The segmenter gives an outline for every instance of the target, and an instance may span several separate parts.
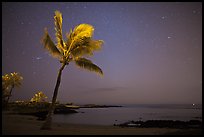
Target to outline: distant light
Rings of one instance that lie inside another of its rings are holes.
[[[168,36],[168,40],[169,39],[172,37]]]
[[[194,102],[192,105],[195,106]]]
[[[35,59],[39,60],[43,58],[42,57],[38,57]]]

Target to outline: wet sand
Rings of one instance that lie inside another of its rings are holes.
[[[150,135],[177,134],[191,134],[191,133],[195,134],[202,131],[195,131],[195,129],[182,130],[180,129],[160,128],[141,128],[127,127],[121,128],[123,127],[110,126],[90,125],[71,124],[57,123],[53,123],[52,126],[52,130],[39,130],[42,125],[43,121],[39,121],[36,117],[32,116],[24,115],[17,115],[5,113],[2,113],[2,134],[5,135]]]

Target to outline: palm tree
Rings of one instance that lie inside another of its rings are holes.
[[[9,74],[6,74],[2,76],[2,88],[3,94],[6,94],[4,92],[7,92],[9,87],[11,78]]]
[[[44,38],[43,36],[42,42],[44,46],[44,48],[48,50],[51,55],[59,60],[62,65],[61,66],[58,73],[57,80],[52,100],[46,120],[41,129],[51,129],[51,125],[52,117],[55,107],[55,103],[57,98],[58,90],[60,84],[62,72],[66,65],[70,65],[68,64],[73,61],[78,67],[86,69],[90,71],[93,71],[102,76],[103,74],[102,70],[90,60],[84,57],[85,56],[92,56],[94,51],[100,50],[103,43],[103,41],[101,40],[94,40],[92,39],[94,28],[94,27],[88,24],[81,24],[77,26],[66,35],[67,39],[66,41],[63,40],[62,33],[62,15],[59,11],[55,11],[55,15],[54,17],[56,34],[57,44],[55,45],[53,41],[51,39],[48,33],[47,29],[45,29]]]
[[[2,76],[2,107],[4,108],[5,107],[7,103],[7,99],[9,96],[9,92],[11,80],[11,76],[8,74],[6,74]]]
[[[21,85],[21,81],[22,83],[23,78],[19,73],[13,72],[14,73],[6,74],[3,76],[2,77],[2,88],[3,94],[2,98],[3,97],[6,104],[8,103],[12,93],[13,88],[16,87],[20,87]]]
[[[39,91],[35,94],[34,95],[31,99],[30,101],[33,102],[44,102],[46,98],[47,100],[48,97],[41,91]]]

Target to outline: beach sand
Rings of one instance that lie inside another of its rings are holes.
[[[195,129],[182,130],[180,129],[159,128],[141,128],[127,127],[121,128],[123,127],[110,126],[90,125],[86,125],[58,123],[53,123],[52,126],[52,130],[39,130],[42,125],[43,121],[39,121],[36,117],[32,116],[24,115],[18,115],[10,114],[7,112],[3,112],[2,115],[2,134],[5,135],[153,135],[174,134],[188,134],[196,132],[196,135],[198,131],[195,131]]]

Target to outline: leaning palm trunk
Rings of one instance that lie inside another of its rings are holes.
[[[53,96],[51,105],[50,106],[49,113],[48,111],[47,117],[45,122],[41,128],[41,129],[46,130],[51,129],[52,117],[53,114],[55,109],[55,103],[57,98],[58,90],[60,85],[61,79],[62,70],[63,70],[66,64],[63,63],[63,64],[58,73],[58,75],[56,85],[55,87]]]

